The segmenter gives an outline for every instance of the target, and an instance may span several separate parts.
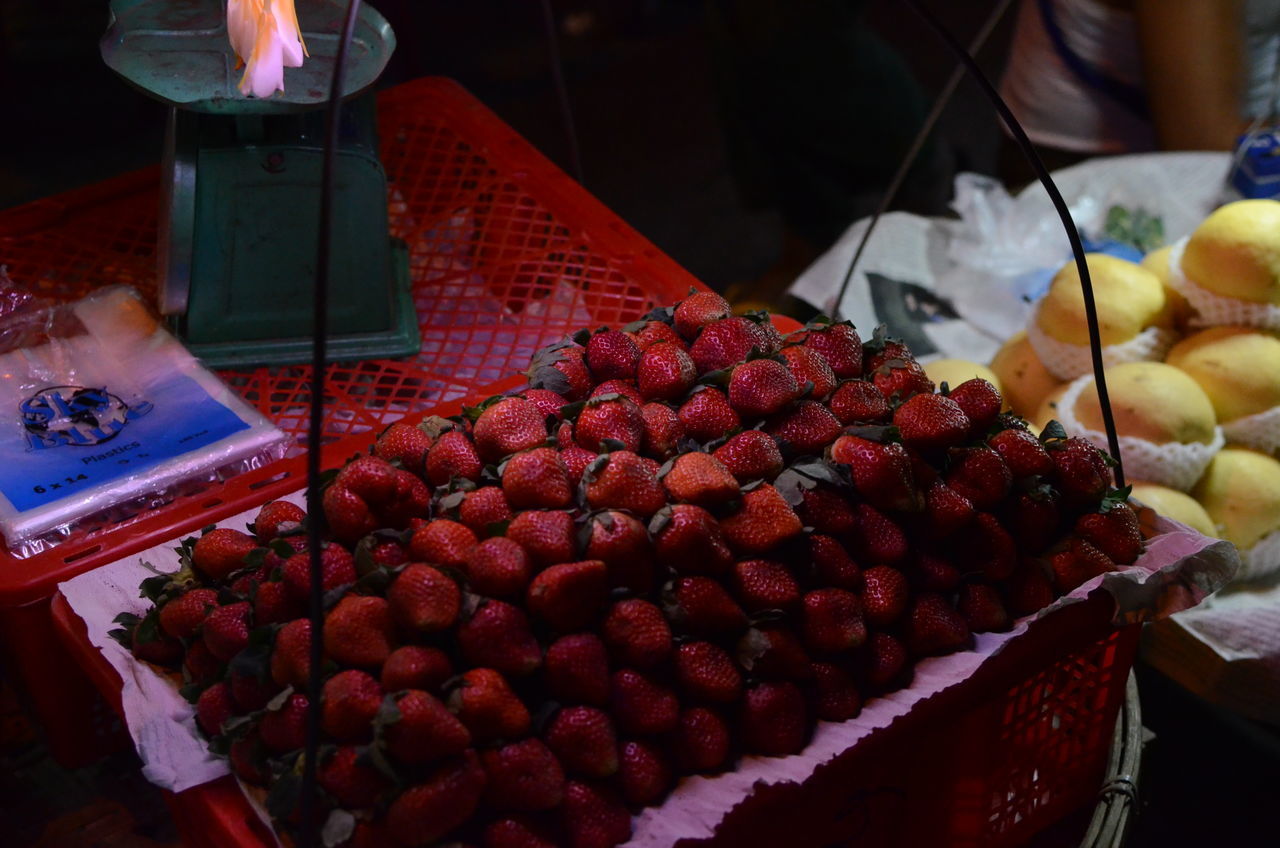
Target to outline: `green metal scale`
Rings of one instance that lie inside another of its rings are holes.
[[[137,88],[171,107],[165,145],[159,241],[159,309],[190,349],[211,367],[291,364],[310,360],[325,103],[345,4],[334,0],[296,0],[298,18],[310,55],[302,67],[285,69],[285,91],[261,100],[240,94],[237,87],[241,74],[227,36],[224,0],[112,0],[112,22],[100,45],[105,63]],[[379,160],[373,87],[395,47],[395,35],[383,16],[364,4],[349,52],[340,146],[336,159],[328,350],[330,361],[409,356],[419,351],[419,337],[410,288],[407,247],[389,234],[386,174]]]

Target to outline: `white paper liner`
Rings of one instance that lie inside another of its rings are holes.
[[[1115,623],[1124,624],[1156,619],[1196,605],[1230,579],[1240,564],[1234,548],[1226,542],[1210,539],[1166,519],[1154,517],[1157,536],[1150,540],[1143,556],[1130,567],[1094,578],[1036,615],[1022,618],[1009,633],[976,635],[974,650],[922,661],[915,666],[914,683],[907,689],[870,700],[858,718],[839,723],[819,722],[812,743],[800,754],[782,758],[744,757],[735,771],[712,777],[695,777],[684,780],[661,807],[647,809],[635,819],[632,846],[668,846],[681,838],[709,836],[726,813],[762,785],[804,780],[820,765],[909,711],[915,704],[967,679],[987,660],[1025,632],[1031,620],[1082,600],[1100,585],[1117,599]],[[146,777],[160,787],[178,792],[228,774],[226,762],[210,754],[194,723],[194,708],[179,696],[175,684],[135,658],[107,634],[115,627],[111,621],[120,611],[144,612],[148,603],[137,597],[137,584],[151,573],[140,564],[144,559],[163,572],[177,568],[176,540],[68,580],[59,587],[73,611],[84,620],[89,640],[121,675],[126,723],[138,749]],[[239,530],[256,516],[254,509],[218,523]],[[302,491],[285,499],[302,504]]]
[[[1050,372],[1062,380],[1071,380],[1084,375],[1092,374],[1092,359],[1090,347],[1061,341],[1048,336],[1038,325],[1034,313],[1026,326],[1028,338],[1039,359]],[[1132,362],[1161,360],[1179,337],[1173,330],[1161,327],[1148,327],[1131,339],[1118,344],[1102,346],[1103,365],[1110,366]]]
[[[1276,331],[1280,329],[1280,305],[1255,303],[1225,296],[1201,288],[1182,271],[1181,264],[1182,255],[1189,237],[1185,237],[1173,244],[1169,257],[1169,284],[1184,295],[1194,312],[1188,324],[1193,327],[1232,326],[1252,327]]]
[[[1189,490],[1203,474],[1209,463],[1226,442],[1222,427],[1217,426],[1211,443],[1171,443],[1158,444],[1142,438],[1120,435],[1118,441],[1127,478],[1162,485],[1185,492]],[[1074,413],[1074,408],[1080,394],[1093,378],[1087,375],[1077,379],[1070,385],[1057,404],[1057,419],[1069,435],[1083,437],[1103,451],[1110,451],[1106,433],[1087,428],[1079,422]]]
[[[1254,581],[1280,572],[1280,530],[1276,530],[1264,536],[1248,549],[1241,552],[1241,567],[1237,575],[1237,581]]]
[[[1265,411],[1228,421],[1221,424],[1227,443],[1239,445],[1272,455],[1280,453],[1280,405]]]

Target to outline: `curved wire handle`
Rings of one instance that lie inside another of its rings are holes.
[[[936,19],[915,0],[903,0],[938,36],[979,85],[995,108],[1047,192],[1061,220],[1069,241],[1080,277],[1089,333],[1092,364],[1109,449],[1115,461],[1114,474],[1116,486],[1122,489],[1125,485],[1121,453],[1106,384],[1095,300],[1082,242],[1066,203],[1022,127],[974,59]]]

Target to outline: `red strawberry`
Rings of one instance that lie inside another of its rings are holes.
[[[490,806],[498,810],[531,811],[546,810],[558,806],[563,798],[565,780],[564,771],[555,756],[540,739],[530,738],[495,749],[484,750],[481,754],[481,762],[488,778],[485,796]]]
[[[687,773],[718,771],[726,762],[731,744],[731,735],[728,725],[715,711],[702,707],[694,707],[682,711],[674,734],[672,747],[681,770]]]
[[[1015,492],[1002,506],[1000,514],[1003,526],[1009,530],[1019,550],[1029,554],[1039,554],[1047,548],[1058,538],[1062,522],[1058,494],[1048,486],[1041,486],[1030,491]]]
[[[357,577],[354,559],[351,553],[339,544],[326,544],[321,553],[321,587],[324,592],[356,582]],[[294,597],[304,604],[310,596],[311,552],[303,551],[290,556],[282,565],[282,578]]]
[[[748,430],[733,436],[712,454],[732,473],[739,483],[744,485],[759,479],[772,480],[783,470],[783,458],[773,437],[759,430]]]
[[[742,676],[731,657],[724,649],[710,642],[696,641],[683,644],[676,650],[674,662],[675,676],[681,690],[686,697],[699,701],[718,703],[732,703],[740,697],[742,689]]]
[[[593,515],[587,523],[587,540],[584,551],[585,558],[602,560],[608,567],[610,586],[628,588],[638,593],[646,593],[653,587],[655,567],[653,546],[643,525],[634,517],[624,512],[609,510]]]
[[[598,384],[592,391],[589,397],[598,397],[606,395],[620,395],[639,407],[646,401],[634,381],[613,379]]]
[[[604,561],[588,560],[551,566],[535,576],[526,593],[526,608],[554,630],[565,632],[584,628],[594,622],[608,596],[608,571]]]
[[[639,599],[627,599],[615,603],[607,615],[602,628],[603,639],[617,662],[648,670],[665,660],[672,650],[672,635],[666,619],[659,608],[650,602]]]
[[[889,634],[881,632],[872,632],[863,650],[863,660],[862,669],[865,680],[875,689],[881,691],[887,690],[902,680],[904,670],[908,668],[908,656],[906,648],[898,639]]]
[[[860,591],[863,586],[861,570],[842,544],[832,537],[820,534],[815,534],[810,537],[810,557],[813,564],[816,578],[823,585],[832,586],[849,590]]]
[[[846,671],[839,666],[828,662],[813,663],[815,694],[815,714],[818,719],[828,721],[843,721],[854,717],[861,711],[862,699],[852,679]]]
[[[1020,564],[1005,585],[1005,596],[1008,610],[1018,617],[1036,612],[1052,603],[1055,598],[1053,587],[1047,576],[1035,561],[1027,560]]]
[[[829,402],[830,409],[841,424],[847,425],[860,424],[877,424],[887,422],[892,414],[884,394],[872,383],[859,380],[852,380],[837,387]]]
[[[377,456],[362,456],[348,462],[338,473],[334,480],[334,485],[347,489],[361,498],[372,507],[380,506],[388,502],[394,497],[396,489],[395,478],[395,468],[386,460]]]
[[[971,423],[968,417],[958,404],[951,398],[936,394],[917,394],[907,399],[894,411],[893,422],[898,428],[905,445],[927,456],[938,456],[948,448],[963,443],[969,434]]]
[[[974,518],[976,511],[971,501],[939,480],[935,480],[925,491],[925,508],[924,517],[925,525],[934,539],[941,539],[947,537],[969,524]]]
[[[441,435],[428,451],[425,463],[425,477],[432,486],[444,486],[454,479],[478,480],[484,466],[475,446],[468,435],[458,430],[452,430]]]
[[[857,595],[844,589],[828,588],[808,592],[803,599],[802,631],[805,644],[816,653],[838,653],[858,647],[866,640],[866,624],[863,618],[862,607]]]
[[[526,817],[509,817],[496,818],[486,825],[481,840],[483,848],[559,848],[559,843],[538,823]]]
[[[605,451],[604,440],[611,440],[621,443],[624,449],[633,452],[640,451],[644,435],[644,420],[638,405],[621,395],[611,394],[591,398],[579,414],[574,426],[574,435],[578,444],[585,449],[598,452]]]
[[[642,451],[646,456],[659,460],[664,460],[675,454],[679,441],[686,433],[676,410],[663,403],[651,402],[640,406],[644,429],[644,436],[642,442]]]
[[[423,781],[407,789],[397,797],[388,810],[386,821],[388,831],[397,845],[408,846],[426,846],[468,821],[478,805],[485,788],[486,777],[475,752],[469,750],[463,756],[446,760]]]
[[[690,452],[678,456],[662,479],[662,483],[671,499],[707,507],[726,502],[740,496],[739,485],[736,479],[722,463],[710,454],[698,452]]]
[[[720,526],[731,549],[742,555],[762,555],[801,533],[803,526],[795,511],[772,485],[765,483],[743,494],[741,508],[720,521]]]
[[[905,610],[909,599],[909,590],[906,578],[901,572],[888,566],[874,566],[863,573],[864,587],[861,595],[864,615],[868,624],[878,628],[887,627],[897,621]]]
[[[1103,512],[1090,513],[1080,516],[1075,523],[1074,529],[1077,534],[1097,548],[1117,565],[1127,565],[1133,563],[1142,553],[1143,541],[1137,515],[1127,503],[1116,503]]]
[[[357,742],[366,740],[372,735],[372,723],[377,714],[382,701],[383,691],[377,680],[370,674],[357,670],[340,671],[324,683],[321,702],[322,710],[321,726],[326,734],[341,742]]]
[[[491,667],[514,677],[524,676],[535,670],[541,663],[541,648],[530,630],[529,621],[522,609],[502,601],[490,600],[483,603],[471,617],[457,627],[457,639],[463,658],[471,665]]]
[[[532,721],[526,707],[514,693],[505,679],[498,671],[488,668],[474,668],[463,673],[459,686],[450,693],[448,704],[450,710],[468,730],[478,743],[496,739],[518,739],[528,734]]]
[[[203,641],[215,657],[227,663],[248,645],[251,607],[248,602],[242,601],[213,609],[205,620],[201,629]]]
[[[369,548],[370,559],[377,565],[384,566],[389,569],[394,569],[407,563],[409,559],[407,548],[397,541],[390,539],[376,542]]]
[[[975,633],[1003,631],[1009,629],[1010,619],[999,593],[993,586],[980,583],[965,583],[961,585],[957,602],[957,610],[966,622],[970,630]]]
[[[1017,561],[1017,549],[1012,536],[1007,532],[994,515],[985,512],[978,514],[973,522],[956,536],[957,565],[964,571],[980,571],[988,580],[1004,580],[1013,572]]]
[[[619,782],[623,796],[628,803],[634,806],[643,806],[660,803],[666,796],[674,783],[674,776],[664,754],[652,743],[641,740],[629,740],[620,746]]]
[[[204,690],[199,697],[196,704],[196,720],[201,730],[209,737],[220,735],[223,724],[234,715],[234,706],[228,685],[224,682],[218,682]]]
[[[861,340],[854,326],[846,321],[825,326],[811,325],[807,328],[803,338],[803,345],[822,354],[836,376],[840,378],[853,378],[861,376],[863,369],[863,353]]]
[[[765,432],[771,435],[792,452],[798,454],[819,454],[840,435],[840,426],[838,421],[827,408],[815,401],[802,401],[791,411],[774,417],[766,425]]]
[[[460,523],[446,519],[435,519],[417,529],[410,540],[409,548],[410,556],[417,562],[446,566],[464,571],[467,557],[472,549],[478,544],[477,536],[471,529]]]
[[[605,706],[610,697],[609,665],[604,643],[594,633],[581,633],[561,637],[548,647],[544,661],[543,679],[551,696],[562,702]]]
[[[332,536],[341,541],[352,543],[376,529],[378,522],[366,501],[352,491],[340,485],[330,485],[324,492],[322,499],[322,509],[326,526]]]
[[[306,606],[283,581],[268,581],[259,585],[254,596],[254,620],[258,626],[285,622],[306,614]]]
[[[712,515],[701,507],[689,504],[677,504],[662,509],[655,515],[648,528],[659,560],[679,573],[710,574],[714,575],[725,574],[732,564],[733,556],[720,525]]]
[[[809,657],[799,640],[789,628],[781,625],[765,625],[750,630],[739,639],[736,648],[737,661],[752,676],[759,679],[806,680],[812,678],[812,665]]]
[[[217,528],[206,533],[197,540],[191,552],[191,564],[194,569],[206,578],[213,580],[224,580],[232,573],[244,567],[244,560],[248,553],[258,546],[254,538],[240,531],[226,528]]]
[[[189,591],[169,601],[159,608],[158,617],[159,626],[168,635],[175,638],[190,640],[196,633],[211,611],[217,607],[217,594],[213,589],[197,588]]]
[[[898,342],[888,341],[881,351],[864,360],[864,372],[888,400],[896,398],[904,400],[915,394],[933,392],[935,387],[915,358],[905,346]]]
[[[403,469],[395,469],[396,493],[389,503],[378,508],[376,515],[380,524],[395,528],[405,528],[412,520],[425,518],[431,512],[431,492],[419,477]]]
[[[675,307],[673,316],[674,328],[684,340],[693,341],[704,327],[728,317],[732,314],[730,306],[724,298],[715,292],[705,291],[693,293]]]
[[[472,590],[484,596],[507,599],[523,595],[532,577],[533,569],[528,555],[519,544],[506,537],[495,537],[484,540],[468,553],[466,573]]]
[[[801,490],[802,500],[797,510],[805,525],[820,533],[836,536],[843,535],[853,530],[856,524],[856,519],[847,496],[828,486],[819,485],[812,488]]]
[[[615,330],[604,330],[591,336],[586,346],[586,358],[588,366],[597,381],[604,381],[612,379],[634,379],[637,366],[640,357],[640,349],[632,337],[626,333]]]
[[[666,504],[666,494],[657,476],[658,467],[656,463],[629,450],[619,450],[599,457],[590,464],[583,476],[586,501],[594,509],[609,508],[627,510],[642,518],[649,518]]]
[[[977,510],[989,510],[994,508],[1010,493],[1013,478],[1009,468],[997,452],[987,447],[954,448],[950,453],[950,462],[945,478],[947,485],[960,494],[969,499]]]
[[[786,566],[779,562],[758,559],[741,561],[733,567],[733,590],[742,607],[749,612],[757,612],[768,609],[791,610],[798,606],[801,596],[800,587]]]
[[[725,369],[744,361],[753,349],[763,353],[769,353],[770,342],[757,324],[748,318],[738,316],[725,318],[706,326],[690,346],[690,354],[700,374]]]
[[[278,694],[281,688],[269,679],[261,679],[255,674],[244,674],[232,671],[229,682],[233,699],[239,711],[245,712],[258,710],[264,708],[274,696]]]
[[[432,437],[418,427],[402,422],[395,422],[384,430],[375,443],[373,450],[374,455],[389,462],[398,462],[405,470],[420,476],[423,472],[426,454],[433,442]]]
[[[854,511],[858,521],[858,527],[852,535],[852,540],[858,557],[864,561],[893,565],[901,561],[910,553],[910,546],[904,531],[896,523],[883,513],[868,504],[857,504]]]
[[[808,396],[815,400],[823,400],[835,389],[837,378],[824,355],[813,347],[793,344],[782,348],[780,353],[799,386],[803,389],[808,388]]]
[[[800,388],[790,370],[783,363],[770,359],[756,359],[734,367],[728,389],[729,403],[739,415],[748,418],[756,418],[772,415],[785,409],[800,397]]]
[[[1054,469],[1054,462],[1037,438],[1027,431],[1019,428],[1010,428],[1001,431],[987,440],[988,445],[997,451],[1005,462],[1014,478],[1019,479],[1035,475],[1050,475]]]
[[[544,414],[530,401],[517,397],[507,397],[484,409],[474,423],[473,436],[477,452],[482,459],[492,463],[517,452],[542,446],[547,438],[547,427]]]
[[[564,801],[560,808],[562,826],[567,835],[567,848],[610,848],[628,840],[631,834],[631,817],[628,810],[609,788],[569,780],[565,788]]]
[[[683,397],[696,382],[698,373],[693,361],[683,346],[672,343],[658,343],[646,350],[640,359],[636,377],[639,393],[646,400],[676,400]]]
[[[182,656],[182,664],[183,670],[191,682],[200,684],[210,683],[222,677],[225,669],[225,663],[217,659],[209,650],[202,641],[192,642],[186,651],[185,655],[181,655],[181,645],[174,640],[166,640],[177,646],[178,655]],[[173,660],[165,660],[166,664]]]
[[[971,422],[970,437],[980,438],[995,422],[1003,405],[1003,399],[994,385],[982,378],[976,377],[951,388],[949,396],[964,412]]]
[[[762,682],[747,690],[741,713],[741,732],[744,746],[748,752],[769,756],[781,756],[798,753],[803,749],[807,741],[810,727],[803,696],[798,688],[790,682]]]
[[[1092,578],[1115,569],[1115,564],[1103,552],[1087,541],[1077,536],[1072,536],[1069,549],[1054,554],[1050,561],[1053,573],[1054,589],[1061,594],[1068,593]]]
[[[266,748],[276,753],[284,753],[302,748],[305,743],[305,733],[306,717],[309,702],[305,695],[295,693],[291,695],[279,709],[267,711],[262,717],[258,727],[261,739]]]
[[[574,444],[560,449],[560,458],[568,472],[570,484],[575,490],[580,485],[585,469],[600,455]]]
[[[585,360],[585,349],[568,340],[552,345],[537,352],[532,359],[530,369],[526,372],[532,388],[552,390],[571,401],[576,401],[586,397],[594,382]]]
[[[387,590],[387,599],[392,620],[403,630],[413,633],[432,633],[449,628],[457,618],[461,607],[461,591],[454,581],[434,567],[415,562],[402,570]]]
[[[645,322],[631,333],[637,345],[642,352],[659,343],[671,343],[687,351],[687,344],[670,324],[655,320]]]
[[[712,639],[735,636],[747,627],[747,619],[745,614],[720,583],[708,577],[682,577],[676,579],[668,589],[666,600],[667,618],[680,629],[695,637]]]
[[[410,689],[418,689],[435,692],[453,675],[453,667],[447,655],[438,648],[409,645],[395,649],[388,657],[381,670],[381,686],[387,693]]]
[[[1045,443],[1056,468],[1051,479],[1063,496],[1064,503],[1071,508],[1091,510],[1100,502],[1110,481],[1106,460],[1101,452],[1088,441],[1077,437],[1051,441]]]
[[[567,468],[554,448],[538,448],[513,455],[501,468],[502,489],[510,506],[516,509],[548,508],[553,509],[570,506],[574,497]]]
[[[640,672],[630,669],[614,671],[612,678],[611,711],[621,732],[638,735],[656,735],[672,731],[678,723],[679,711],[679,702],[671,690]]]
[[[377,597],[348,595],[344,598],[326,615],[323,634],[325,652],[341,665],[372,669],[379,669],[391,652],[393,639],[390,609],[387,600]]]
[[[918,552],[910,572],[913,585],[918,589],[925,592],[948,593],[957,588],[961,579],[960,571],[948,560],[928,553]]]
[[[268,781],[264,760],[265,754],[258,732],[254,730],[232,742],[229,752],[229,760],[232,771],[241,780],[254,786],[265,786]]]
[[[252,528],[254,535],[260,543],[266,543],[288,531],[293,530],[306,516],[305,510],[289,501],[275,500],[263,505],[254,521]]]
[[[338,747],[329,757],[320,759],[317,771],[317,782],[341,806],[355,809],[372,807],[386,786],[387,781],[376,769],[358,763],[358,750],[350,745]]]
[[[545,566],[574,560],[576,552],[576,530],[573,515],[562,511],[528,511],[517,514],[507,529],[506,537],[520,544],[536,566]]]
[[[618,770],[617,743],[613,720],[602,710],[587,706],[573,706],[559,710],[552,719],[543,734],[546,743],[568,773],[593,778],[607,778]]]
[[[970,631],[965,621],[946,601],[941,595],[927,593],[917,596],[908,611],[904,628],[904,640],[911,653],[918,657],[950,653],[954,651],[968,648],[971,640]]]
[[[731,405],[725,393],[712,387],[707,387],[693,392],[678,409],[678,418],[687,437],[699,442],[709,441],[741,427],[741,419]]]
[[[548,389],[530,388],[521,393],[522,397],[535,405],[543,417],[552,416],[558,419],[561,417],[561,411],[568,401],[561,395]]]
[[[910,458],[903,446],[895,443],[882,443],[851,435],[839,436],[831,447],[831,461],[848,465],[854,485],[860,495],[875,507],[905,511],[918,511],[922,505],[922,498],[915,481]]]
[[[291,685],[298,689],[305,689],[309,682],[311,628],[309,619],[299,618],[287,623],[277,632],[271,658],[271,677],[280,686]]]

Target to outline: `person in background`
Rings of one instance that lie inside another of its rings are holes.
[[[1253,119],[1272,113],[1280,74],[1280,0],[1022,0],[1001,93],[1052,171],[1092,156],[1156,150],[1230,150]],[[1001,177],[1015,188],[1033,179],[1033,172],[1010,142],[1001,155]]]

